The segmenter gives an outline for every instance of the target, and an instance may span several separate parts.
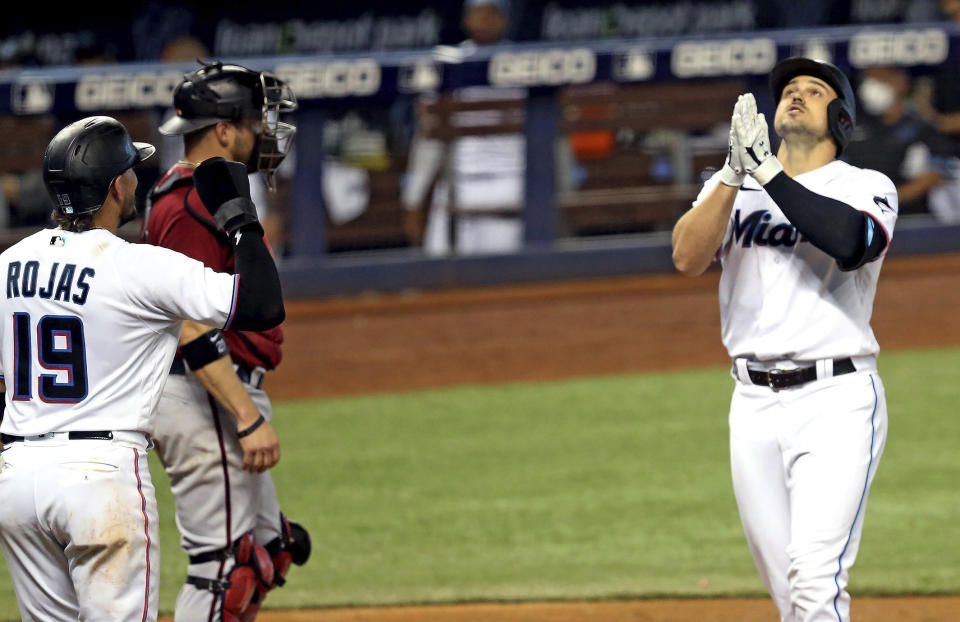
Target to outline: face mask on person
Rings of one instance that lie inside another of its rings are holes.
[[[867,78],[861,84],[859,88],[858,94],[863,107],[867,113],[875,116],[879,116],[888,110],[893,105],[895,97],[894,88],[888,83],[872,78]]]

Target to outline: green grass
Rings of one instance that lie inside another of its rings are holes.
[[[727,411],[732,382],[724,369],[640,375],[287,403],[276,406],[284,458],[274,474],[284,510],[311,528],[315,556],[306,567],[292,569],[288,586],[270,594],[270,607],[291,607],[471,600],[602,598],[669,595],[758,595],[763,593],[744,541],[733,498],[727,459]],[[960,349],[883,354],[881,372],[886,384],[891,423],[887,449],[871,494],[860,557],[852,575],[855,594],[957,592],[960,587],[960,547],[955,546],[960,510],[960,418],[956,405]],[[154,468],[162,516],[162,610],[170,612],[186,564],[178,546],[165,474]],[[6,571],[0,568],[0,612],[16,611]]]

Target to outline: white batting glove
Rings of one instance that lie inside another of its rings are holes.
[[[728,155],[724,165],[720,172],[720,182],[728,186],[735,187],[740,187],[746,174],[740,158],[740,147],[734,127],[733,121],[738,117],[742,96],[738,100],[734,108],[731,124],[728,142]]]
[[[739,156],[745,171],[756,179],[762,186],[766,184],[784,168],[772,153],[769,140],[769,131],[764,115],[757,113],[755,99],[751,93],[743,95],[738,102],[740,115],[734,114],[733,126],[740,149]]]

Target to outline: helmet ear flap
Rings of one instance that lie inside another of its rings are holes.
[[[828,124],[830,132],[837,146],[837,156],[841,155],[846,146],[849,144],[853,130],[853,122],[846,108],[839,99],[835,99],[828,104],[827,108]]]

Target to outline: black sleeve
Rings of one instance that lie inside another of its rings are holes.
[[[239,283],[234,315],[229,328],[241,330],[265,330],[279,325],[285,319],[285,313],[279,276],[274,261],[262,239],[262,229],[257,225],[247,225],[230,238],[234,248],[236,272],[239,277]]]
[[[886,236],[873,218],[845,203],[813,192],[781,171],[763,187],[788,219],[811,244],[836,259],[841,270],[847,271],[856,269],[880,255],[886,246]]]

